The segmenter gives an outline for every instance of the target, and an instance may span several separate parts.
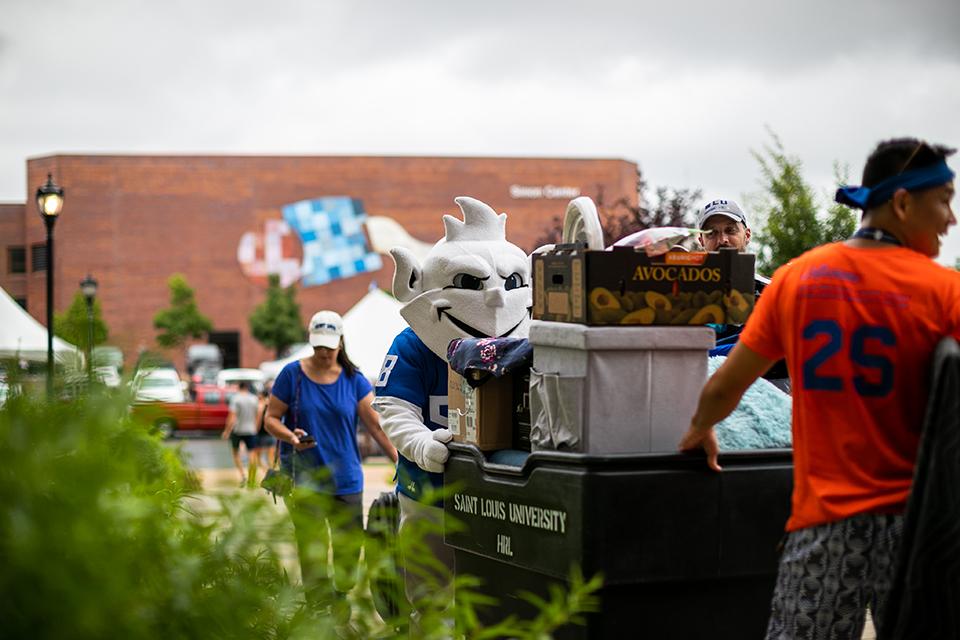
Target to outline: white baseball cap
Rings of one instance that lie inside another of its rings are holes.
[[[323,347],[331,349],[336,349],[340,344],[340,340],[343,334],[342,319],[340,315],[332,311],[319,311],[313,315],[309,324],[309,342],[312,347]]]
[[[707,219],[715,215],[721,215],[742,223],[745,227],[749,227],[745,213],[735,201],[728,199],[718,199],[707,203],[699,210],[697,218],[697,224],[698,228],[702,228]]]

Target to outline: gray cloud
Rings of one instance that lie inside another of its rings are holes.
[[[0,202],[25,198],[24,158],[56,152],[365,153],[624,157],[638,162],[653,182],[737,195],[755,188],[757,170],[748,150],[764,144],[766,123],[781,135],[788,149],[803,159],[810,180],[827,187],[834,159],[849,163],[856,173],[867,151],[879,138],[907,133],[960,144],[960,37],[960,4],[954,0],[806,2],[728,0],[724,2],[506,2],[467,3],[420,0],[392,3],[357,0],[336,2],[166,1],[5,0],[0,42]]]

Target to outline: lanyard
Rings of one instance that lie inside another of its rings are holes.
[[[897,246],[902,246],[902,242],[894,236],[881,229],[869,227],[859,228],[853,235],[852,238],[859,239],[867,239],[890,244]]]

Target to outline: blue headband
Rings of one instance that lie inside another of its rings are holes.
[[[918,169],[905,172],[886,179],[871,187],[856,187],[852,186],[842,187],[836,191],[835,202],[855,208],[866,210],[882,204],[889,200],[898,189],[903,188],[910,192],[938,186],[945,184],[953,180],[956,175],[942,159],[939,163]]]

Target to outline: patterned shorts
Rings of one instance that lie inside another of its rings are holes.
[[[903,520],[902,515],[862,514],[839,521],[798,530],[788,534],[781,559],[766,639],[771,640],[859,640],[863,631],[866,607],[870,607],[875,626],[881,625],[894,575],[896,554],[902,536]]]

